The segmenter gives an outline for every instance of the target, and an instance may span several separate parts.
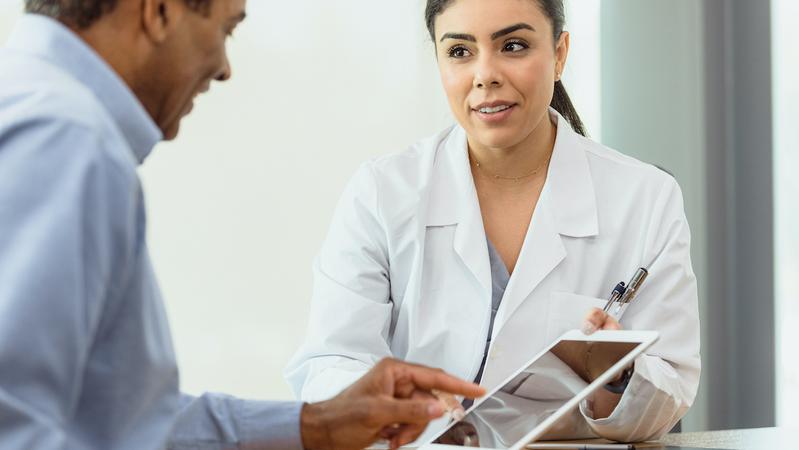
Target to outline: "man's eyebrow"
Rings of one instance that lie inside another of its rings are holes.
[[[246,16],[247,16],[246,11],[242,11],[242,12],[235,16],[230,19],[230,22],[236,24],[240,23],[245,20]]]
[[[446,33],[441,37],[440,42],[442,42],[446,39],[465,40],[465,41],[476,42],[476,38],[472,35],[463,33]]]
[[[530,25],[526,23],[519,23],[509,26],[491,34],[491,40],[495,40],[501,37],[519,30],[525,29],[535,32],[535,28]]]

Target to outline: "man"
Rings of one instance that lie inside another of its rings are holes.
[[[387,360],[336,398],[316,404],[247,401],[221,395],[181,396],[168,327],[146,248],[144,203],[136,169],[159,140],[174,138],[196,95],[207,90],[212,80],[225,81],[231,76],[224,40],[244,18],[245,0],[26,0],[27,12],[0,53],[0,440],[3,448],[153,449],[158,448],[362,448],[380,437],[390,439],[393,447],[412,441],[431,419],[443,415],[442,405],[433,395],[434,389],[471,397],[483,394],[480,388],[428,368]]]

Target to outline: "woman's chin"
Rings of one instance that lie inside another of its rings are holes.
[[[472,144],[476,144],[485,148],[502,149],[514,147],[522,141],[521,133],[493,130],[495,131],[487,132],[469,133],[469,140]]]

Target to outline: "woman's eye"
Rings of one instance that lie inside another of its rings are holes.
[[[525,50],[529,48],[527,44],[517,41],[512,41],[506,43],[503,48],[503,51],[510,52],[517,52]]]
[[[460,46],[455,46],[448,50],[448,56],[452,58],[463,58],[470,55],[470,54],[469,50],[464,47]]]

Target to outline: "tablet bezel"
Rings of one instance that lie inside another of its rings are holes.
[[[630,364],[660,337],[657,331],[617,330],[601,330],[587,336],[578,330],[571,330],[562,335],[505,379],[484,396],[476,400],[472,406],[465,412],[465,417],[472,413],[479,405],[497,392],[515,377],[548,352],[556,345],[564,340],[577,341],[604,342],[631,342],[639,344],[624,357],[604,372],[580,392],[574,396],[549,417],[540,423],[508,450],[520,450],[543,435],[554,423],[597,389],[611,381],[612,378]],[[464,448],[453,446],[432,443],[450,429],[457,421],[453,421],[433,437],[425,445],[419,446],[420,450],[439,448]]]

